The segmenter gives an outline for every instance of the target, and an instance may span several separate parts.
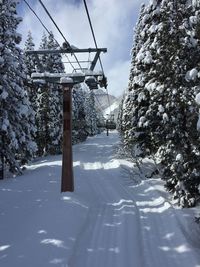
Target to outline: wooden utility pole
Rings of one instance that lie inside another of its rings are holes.
[[[108,124],[108,120],[107,118],[106,123],[107,135],[108,137],[109,135],[109,131]]]
[[[67,192],[65,191],[73,192],[74,190],[74,186],[73,167],[72,146],[72,89],[73,85],[71,84],[63,84],[63,148],[62,163],[62,167],[61,188],[61,192]]]

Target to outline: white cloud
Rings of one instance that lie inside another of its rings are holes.
[[[109,51],[101,56],[106,75],[108,76],[108,88],[109,92],[119,96],[122,93],[128,84],[130,53],[130,51],[132,44],[133,28],[138,16],[139,8],[141,4],[142,0],[91,0],[87,0],[88,6],[97,41],[99,47],[107,47]],[[69,42],[74,45],[80,48],[95,47],[84,7],[82,1],[50,0],[43,0],[43,1],[50,13]],[[34,40],[37,45],[37,47],[40,42],[44,29],[37,20],[22,0],[20,9],[22,13],[23,19],[19,30],[22,32],[25,39],[29,30],[31,30]],[[54,35],[61,45],[64,41],[50,20],[39,3],[32,0],[32,4],[31,5],[48,29],[53,31]]]
[[[109,86],[109,93],[118,96],[120,96],[126,88],[128,84],[128,80],[130,67],[130,61],[119,61],[115,63],[111,69],[107,71]]]

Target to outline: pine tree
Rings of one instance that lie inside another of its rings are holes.
[[[34,128],[33,124],[34,122],[32,110],[29,103],[27,93],[24,86],[25,76],[25,72],[23,62],[23,57],[21,49],[17,45],[21,40],[21,36],[16,31],[17,27],[21,20],[17,15],[16,9],[17,1],[11,0],[5,0],[0,2],[0,70],[0,99],[1,103],[0,112],[0,132],[1,138],[0,143],[1,157],[1,161],[4,161],[8,165],[11,172],[16,173],[20,173],[20,164],[25,162],[32,157],[36,148],[35,144],[32,140],[32,132],[34,132]]]
[[[36,72],[37,70],[37,63],[35,57],[32,55],[28,55],[27,56],[26,51],[29,51],[34,50],[35,45],[30,31],[29,30],[28,35],[25,43],[24,52],[24,61],[26,78],[25,83],[25,87],[27,91],[28,95],[28,98],[31,105],[31,107],[33,111],[33,115],[34,125],[36,124],[36,120],[37,102],[36,104],[38,87],[36,84],[34,84],[31,78],[32,73]],[[36,127],[35,130],[33,133],[32,139],[35,140],[36,136]]]
[[[26,51],[34,51],[35,45],[30,31],[29,30],[28,35],[25,43],[24,52],[24,60],[26,76],[27,83],[26,84],[28,94],[29,98],[30,101],[34,110],[36,111],[36,98],[38,86],[35,85],[32,81],[31,77],[32,73],[37,72],[37,63],[35,57],[32,55],[28,55],[27,56]]]
[[[87,131],[90,136],[96,135],[98,132],[98,128],[97,126],[98,122],[97,115],[97,111],[95,105],[94,93],[91,89],[87,95],[85,101],[85,107],[86,119]]]
[[[37,93],[37,97],[36,101],[37,105],[36,116],[36,128],[37,126],[36,140],[38,148],[37,154],[40,156],[44,155],[48,153],[48,145],[50,141],[49,119],[49,109],[50,107],[49,102],[49,98],[50,92],[49,85],[45,83],[40,85],[39,86]],[[41,55],[39,59],[40,60],[40,64],[44,67],[42,71],[46,71],[47,69],[47,55],[45,54],[46,55]],[[45,33],[44,33],[41,40],[40,49],[47,49],[47,37]]]
[[[50,138],[49,151],[52,155],[53,154],[61,153],[62,133],[62,105],[63,107],[62,98],[62,87],[58,85],[52,84],[50,84],[49,87],[50,91],[49,98],[50,107],[49,116],[49,120]],[[59,54],[49,54],[47,58],[47,71],[51,73],[64,73],[64,66],[62,62],[62,56]],[[58,49],[59,45],[58,44],[55,40],[53,34],[54,33],[51,33],[48,38],[47,48],[50,49],[54,50]]]
[[[24,60],[24,61],[26,68],[26,73],[28,77],[29,80],[31,78],[31,74],[35,72],[36,72],[37,67],[37,63],[36,60],[33,55],[28,55],[25,53]],[[34,51],[35,47],[35,44],[34,44],[32,35],[30,31],[29,30],[25,44],[24,51],[26,52],[27,51]]]
[[[140,22],[140,31],[137,37],[140,36],[140,45],[138,50],[134,49],[135,53],[132,64],[129,87],[129,92],[124,101],[124,106],[127,110],[123,113],[127,128],[125,131],[125,139],[132,150],[140,156],[156,155],[160,162],[164,168],[163,177],[166,181],[166,186],[179,200],[181,205],[186,205],[190,206],[194,205],[195,198],[198,194],[199,176],[199,146],[197,142],[199,138],[196,129],[196,125],[198,116],[197,109],[194,99],[194,85],[191,81],[187,81],[187,72],[195,63],[199,62],[199,48],[193,32],[193,27],[191,21],[192,14],[194,13],[193,9],[186,0],[181,2],[172,0],[166,1],[153,1],[142,11],[144,15]]]
[[[123,114],[124,108],[123,110],[125,96],[125,92],[124,94],[119,105],[119,108],[117,118],[117,129],[119,132],[121,136],[122,138],[124,133],[123,124]]]
[[[80,84],[76,85],[75,85],[72,92],[72,125],[73,129],[72,134],[72,140],[73,144],[84,141],[87,138],[88,134],[86,130],[87,125],[86,124],[86,120],[85,103],[86,93]]]
[[[48,154],[55,154],[61,152],[62,132],[62,90],[60,86],[53,84],[48,83],[44,85],[41,85],[38,92],[37,101],[38,105],[37,112],[37,123],[38,129],[37,140],[39,149],[38,152],[39,155]],[[49,54],[50,55],[42,55],[40,58],[43,67],[43,71],[51,73],[64,73],[64,68],[61,56]],[[52,32],[48,37],[44,34],[41,42],[40,49],[52,49],[54,50],[58,48],[58,44],[54,39]]]
[[[135,29],[135,33],[136,39],[133,45],[132,54],[131,70],[130,71],[129,84],[123,100],[122,113],[122,121],[121,128],[123,133],[124,143],[127,150],[128,148],[133,156],[144,156],[149,154],[149,145],[148,143],[150,138],[148,134],[144,132],[141,122],[143,117],[147,110],[148,106],[149,92],[144,90],[144,86],[148,79],[148,75],[150,70],[151,64],[151,56],[148,50],[144,45],[149,42],[150,38],[147,32],[150,27],[150,19],[152,15],[153,10],[150,8],[145,8],[142,5],[140,13],[139,19]],[[141,118],[141,121],[138,120]]]

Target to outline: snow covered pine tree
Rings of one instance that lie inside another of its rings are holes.
[[[10,171],[14,173],[20,173],[20,165],[31,158],[36,149],[36,145],[31,138],[34,129],[33,125],[34,121],[32,110],[29,103],[27,93],[24,87],[25,72],[23,66],[22,50],[17,45],[21,40],[21,36],[16,31],[18,25],[22,19],[17,16],[16,7],[18,1],[14,0],[5,0],[0,2],[0,99],[1,103],[0,108],[0,140],[1,162],[4,160]]]
[[[54,84],[50,84],[49,87],[50,88],[49,95],[49,103],[50,107],[49,114],[49,121],[50,137],[49,150],[50,154],[56,154],[61,153],[62,141],[62,111],[63,107],[62,94],[62,87],[59,85]],[[47,58],[47,72],[54,73],[64,73],[64,65],[62,62],[62,56],[59,54],[49,54]],[[53,33],[51,33],[48,38],[48,40],[47,49],[51,49],[54,50],[58,49],[59,46],[57,42],[55,41]]]
[[[92,136],[97,134],[98,132],[97,124],[98,124],[97,112],[95,104],[94,94],[93,90],[90,90],[86,97],[85,101],[85,105],[86,121],[88,135]]]
[[[37,155],[40,156],[44,155],[49,152],[48,151],[48,144],[50,139],[49,126],[49,97],[49,91],[50,91],[49,87],[45,82],[44,86],[43,84],[39,85],[39,88],[37,92],[37,96],[36,103],[37,101],[36,120],[36,125],[37,129],[36,136],[36,141],[38,148]],[[40,49],[47,49],[47,37],[45,33],[44,33],[41,40]],[[46,71],[46,67],[47,55],[41,55],[40,57],[40,61],[44,69]]]
[[[122,111],[121,127],[123,135],[124,142],[126,149],[129,149],[132,156],[143,156],[149,155],[149,146],[148,141],[150,138],[144,128],[142,121],[147,110],[148,106],[148,101],[149,95],[148,91],[144,91],[144,86],[148,81],[148,74],[150,70],[150,56],[149,52],[145,53],[145,42],[147,42],[148,37],[145,33],[146,28],[150,27],[149,24],[150,14],[151,10],[145,9],[145,5],[142,5],[139,18],[135,30],[135,38],[133,47],[131,55],[132,55],[131,69],[130,72],[128,88],[125,93],[123,100]],[[141,55],[143,55],[145,64],[140,63]]]
[[[57,85],[51,84],[40,85],[37,95],[37,108],[36,115],[37,133],[38,155],[51,154],[56,154],[61,152],[62,132],[62,92],[61,88]],[[51,54],[39,56],[44,69],[44,71],[51,73],[64,73],[64,67],[60,55],[54,55]],[[43,33],[40,49],[58,49],[58,44],[55,42],[53,34],[48,37]]]
[[[140,17],[137,35],[137,39],[140,35],[140,40],[136,42],[133,55],[129,87],[129,91],[124,100],[124,109],[129,110],[128,114],[124,111],[124,115],[125,125],[128,125],[127,129],[124,134],[125,140],[134,152],[136,151],[136,155],[143,156],[154,155],[157,159],[164,169],[162,176],[166,181],[166,185],[169,190],[174,193],[174,197],[178,198],[181,206],[193,206],[199,194],[200,172],[200,161],[199,136],[196,127],[198,116],[198,111],[194,99],[194,83],[190,80],[185,79],[187,73],[195,63],[199,62],[199,42],[194,33],[195,24],[191,23],[197,13],[197,6],[195,9],[188,0],[178,1],[170,0],[156,1],[154,0],[146,7],[142,9],[142,15]],[[139,49],[136,49],[139,44]]]
[[[85,103],[86,93],[80,84],[76,84],[78,85],[75,85],[72,91],[72,128],[73,126],[72,133],[72,143],[74,144],[83,141],[87,138],[88,134],[88,133],[86,130],[87,127],[86,120]]]
[[[37,72],[37,63],[35,57],[32,55],[28,55],[27,56],[26,51],[30,50],[34,50],[35,45],[33,41],[33,38],[30,31],[29,30],[28,35],[25,43],[24,52],[24,58],[26,77],[27,82],[26,84],[29,100],[31,104],[34,111],[36,112],[37,108],[37,104],[36,103],[38,86],[32,82],[31,75],[32,73]]]

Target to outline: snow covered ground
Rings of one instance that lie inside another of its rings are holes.
[[[105,109],[103,114],[106,118],[106,114],[107,115],[111,113],[114,113],[115,110],[118,110],[119,106],[119,102],[117,99],[115,102],[110,105],[110,106]]]
[[[74,161],[75,193],[60,193],[61,156],[44,158],[40,161],[34,163],[28,167],[23,176],[5,180],[0,182],[0,267],[46,267],[51,266],[70,267],[200,267],[200,226],[194,222],[194,209],[179,209],[172,206],[169,200],[169,195],[164,191],[162,181],[158,179],[139,180],[134,174],[138,170],[132,169],[133,163],[117,157],[116,150],[119,143],[117,132],[113,132],[107,137],[105,133],[89,139],[85,142],[74,146]]]

